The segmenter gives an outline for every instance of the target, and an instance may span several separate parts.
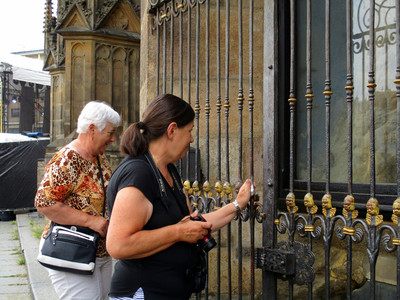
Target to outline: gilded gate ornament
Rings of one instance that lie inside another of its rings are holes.
[[[343,209],[343,213],[342,211],[343,216],[347,219],[348,217],[348,213],[351,212],[352,214],[352,219],[356,219],[358,215],[358,211],[356,210],[355,209],[355,200],[353,196],[351,195],[347,195],[344,200]]]
[[[294,193],[290,192],[286,197],[286,204],[288,212],[295,213],[298,211],[298,206],[295,205],[295,197]]]
[[[379,204],[377,199],[375,198],[371,198],[367,201],[366,208],[367,206],[367,211],[366,220],[369,225],[371,225],[371,221],[375,221],[375,226],[376,226],[380,225],[383,221],[383,216],[381,215],[379,215]]]
[[[198,180],[194,181],[192,185],[192,189],[193,195],[197,197],[200,196],[199,182],[197,181]]]
[[[306,207],[308,214],[311,210],[311,214],[315,214],[316,213],[318,209],[316,205],[314,204],[313,195],[311,193],[307,193],[304,198],[304,204]]]
[[[212,193],[210,192],[211,190],[211,186],[209,181],[205,181],[203,184],[203,189],[204,195],[207,199],[208,198],[212,197]]]
[[[223,196],[223,186],[221,182],[222,181],[218,181],[216,182],[214,187],[217,194],[221,197]]]
[[[190,195],[192,194],[193,190],[191,187],[190,182],[189,180],[185,180],[183,184],[184,188],[188,193]]]
[[[398,224],[398,218],[400,215],[400,198],[398,198],[394,201],[393,206],[393,211],[392,218],[391,218],[393,222],[393,223]]]
[[[336,208],[332,208],[331,197],[331,195],[329,194],[325,194],[322,199],[322,203],[323,213],[325,217],[334,217],[336,212]]]
[[[223,190],[225,194],[226,194],[229,200],[231,201],[233,200],[233,196],[231,192],[231,186],[229,182],[225,182],[223,186]]]

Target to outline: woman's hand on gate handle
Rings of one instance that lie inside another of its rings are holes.
[[[242,210],[244,210],[247,206],[251,196],[254,193],[255,183],[253,183],[253,187],[251,186],[252,184],[250,179],[247,179],[241,187],[237,195],[236,200]],[[253,189],[253,193],[252,191]]]

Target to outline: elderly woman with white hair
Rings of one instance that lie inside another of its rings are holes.
[[[115,141],[116,130],[120,123],[120,115],[105,102],[91,101],[83,108],[78,119],[77,128],[78,137],[59,151],[46,166],[46,171],[38,189],[35,199],[35,207],[49,219],[57,224],[72,225],[87,227],[99,233],[100,237],[96,255],[96,265],[93,275],[88,276],[50,269],[48,271],[56,292],[60,299],[106,299],[110,285],[112,270],[112,261],[105,247],[105,239],[109,224],[107,206],[104,207],[105,213],[103,218],[104,193],[111,177],[112,171],[104,153],[108,145]],[[43,238],[47,235],[50,225],[50,221],[43,233]]]

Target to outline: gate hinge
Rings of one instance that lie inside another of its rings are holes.
[[[257,248],[256,251],[256,255],[255,262],[256,268],[262,269],[263,271],[267,271],[281,274],[290,276],[295,274],[295,270],[296,258],[294,252],[287,251],[279,249]]]

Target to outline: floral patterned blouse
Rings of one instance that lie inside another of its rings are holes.
[[[35,197],[35,207],[41,207],[52,206],[58,201],[94,216],[100,216],[103,210],[104,194],[98,164],[85,159],[73,148],[66,146],[55,155],[46,166],[46,172],[40,184]],[[112,174],[112,170],[104,154],[99,156],[104,183],[106,190]],[[105,242],[105,238],[101,237],[99,241],[97,252],[97,257],[102,257],[109,256],[106,250]],[[50,221],[46,227],[42,236],[45,237],[49,229]],[[105,216],[108,220],[107,206],[105,202]]]

